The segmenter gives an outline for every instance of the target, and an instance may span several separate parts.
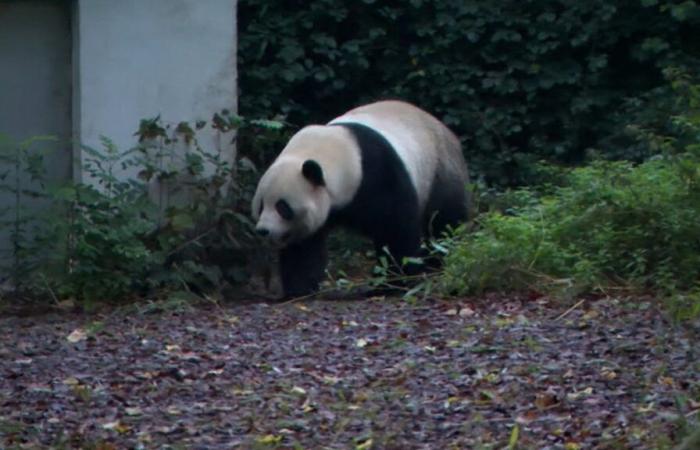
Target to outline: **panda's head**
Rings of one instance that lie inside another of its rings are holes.
[[[283,247],[291,243],[297,242],[311,235],[324,225],[330,212],[331,202],[321,166],[316,160],[290,157],[281,157],[265,173],[259,183],[252,204],[253,217],[256,221],[256,232],[274,246]]]

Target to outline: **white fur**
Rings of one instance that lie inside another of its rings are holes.
[[[360,151],[350,132],[342,127],[328,127],[315,125],[306,127],[293,136],[277,158],[261,178],[253,200],[253,216],[257,221],[256,227],[267,229],[272,241],[284,244],[281,240],[287,233],[291,233],[288,240],[293,241],[301,239],[312,234],[324,225],[328,217],[331,207],[342,207],[352,200],[360,184],[362,175]],[[309,159],[314,160],[321,166],[326,184],[325,186],[313,186],[302,174],[303,163]],[[275,203],[283,197],[297,214],[294,221],[286,221],[276,212]],[[260,205],[263,205],[263,214],[259,215]]]
[[[342,127],[331,127],[315,125],[305,127],[293,136],[278,158],[280,162],[290,159],[301,163],[309,159],[317,161],[322,168],[327,189],[334,207],[342,207],[349,203],[354,197],[361,183],[362,174],[360,150],[350,131]]]

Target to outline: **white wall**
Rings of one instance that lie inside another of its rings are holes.
[[[210,120],[213,113],[225,108],[236,112],[236,0],[79,0],[76,13],[74,57],[76,61],[76,82],[74,116],[74,133],[79,143],[99,148],[99,136],[110,137],[121,150],[133,147],[137,141],[133,135],[141,119],[159,116],[166,122],[175,124],[182,121]],[[230,137],[223,138],[211,132],[211,141],[202,142],[206,148],[217,145],[225,152],[233,154]],[[76,180],[81,178],[80,162],[84,156],[77,145],[74,164]]]
[[[80,143],[99,148],[99,136],[110,137],[122,151],[132,147],[138,142],[134,134],[141,119],[160,115],[167,122],[210,120],[213,113],[225,108],[236,112],[236,0],[0,0],[0,285],[12,256],[11,225],[17,210],[14,193],[3,188],[14,183],[14,163],[2,158],[2,154],[15,151],[18,142],[33,136],[54,135],[58,141],[33,145],[34,150],[53,149],[46,157],[48,181],[89,181],[82,170],[83,154]],[[219,150],[232,159],[234,150],[230,136],[221,136],[212,131],[201,143],[209,150]],[[30,212],[45,209],[46,203],[23,197],[21,206]],[[21,188],[39,188],[26,174],[20,174]],[[155,189],[159,199],[163,198],[163,189]]]

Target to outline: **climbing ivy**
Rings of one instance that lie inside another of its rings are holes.
[[[240,108],[243,116],[281,115],[294,125],[325,121],[351,107],[375,99],[391,97],[413,101],[441,118],[460,135],[474,172],[495,184],[515,184],[529,181],[528,161],[543,159],[575,164],[585,158],[587,148],[604,146],[610,156],[640,160],[646,152],[625,135],[624,126],[633,115],[652,123],[659,120],[659,107],[666,96],[661,69],[671,65],[697,71],[700,43],[694,38],[700,19],[700,9],[695,1],[621,0],[499,0],[487,2],[475,0],[385,0],[289,2],[280,0],[240,0],[239,22]],[[654,103],[653,113],[645,106]]]

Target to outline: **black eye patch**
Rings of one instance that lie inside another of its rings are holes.
[[[294,212],[287,202],[286,200],[278,200],[275,206],[278,213],[283,219],[288,220],[292,220],[294,217]]]

